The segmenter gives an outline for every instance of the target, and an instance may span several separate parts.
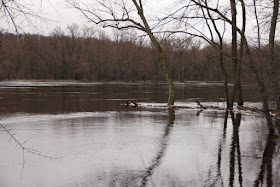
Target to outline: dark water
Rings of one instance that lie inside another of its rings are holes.
[[[0,82],[0,123],[9,130],[25,146],[39,151],[44,155],[54,157],[51,159],[26,152],[23,156],[21,149],[4,130],[0,128],[0,187],[31,187],[44,186],[48,187],[97,186],[232,186],[280,186],[280,150],[278,132],[270,135],[263,118],[252,114],[230,115],[225,119],[224,111],[179,109],[171,112],[164,108],[167,95],[167,89],[165,84],[123,83],[104,83],[42,82],[17,82]],[[177,105],[195,106],[195,100],[199,100],[204,104],[209,104],[222,106],[223,89],[221,84],[197,83],[176,84],[177,96]],[[124,107],[119,104],[128,100],[140,102],[140,107]],[[251,102],[246,104],[252,106],[259,106],[255,99],[249,97]]]

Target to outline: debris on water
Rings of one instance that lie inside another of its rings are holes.
[[[122,106],[134,107],[138,107],[139,105],[139,104],[135,102],[128,101],[125,103],[121,103]]]

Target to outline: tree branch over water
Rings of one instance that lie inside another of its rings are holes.
[[[22,151],[22,154],[23,168],[25,164],[25,152],[26,152],[42,157],[49,159],[61,159],[58,157],[50,156],[39,151],[35,149],[30,148],[25,146],[24,145],[25,142],[19,142],[21,141],[17,139],[14,134],[11,133],[10,130],[7,129],[4,125],[0,123],[0,128],[4,129],[4,130],[16,144],[18,146],[19,146]]]

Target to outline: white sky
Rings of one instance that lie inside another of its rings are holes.
[[[86,26],[95,28],[98,27],[88,21],[81,13],[74,9],[69,7],[65,0],[16,0],[22,3],[28,7],[31,7],[31,12],[36,12],[45,18],[50,20],[45,22],[38,19],[32,19],[31,22],[21,21],[20,17],[17,18],[17,24],[21,26],[24,32],[29,33],[34,33],[39,34],[48,35],[57,27],[61,27],[62,29],[66,29],[67,25],[76,24],[81,27]],[[165,12],[173,8],[173,4],[180,0],[143,0],[145,7],[146,13],[149,13],[154,16],[160,15]],[[0,28],[6,30],[10,32],[15,32],[14,28],[11,24],[7,25],[7,20],[3,19],[0,19]],[[232,34],[228,31],[229,37]],[[250,29],[248,27],[247,31],[248,33]],[[253,35],[251,31],[249,35]],[[93,2],[88,0],[84,1]],[[267,34],[266,32],[262,34]]]
[[[90,23],[81,13],[74,9],[69,7],[69,4],[66,3],[66,0],[16,0],[31,8],[31,12],[35,12],[47,20],[48,21],[43,21],[39,19],[35,19],[31,18],[31,21],[23,21],[18,16],[16,20],[17,22],[25,33],[37,33],[41,34],[46,35],[50,34],[56,27],[60,27],[64,30],[68,25],[75,24],[79,25],[80,27],[87,26],[94,27],[94,24]],[[159,14],[165,9],[159,8],[166,4],[175,1],[165,0],[146,0],[144,4],[152,4],[144,7],[147,8],[147,12],[153,12],[153,14]],[[0,19],[0,28],[6,30],[10,32],[14,32],[15,30],[12,24],[7,24],[7,19]]]
[[[56,27],[60,27],[63,29],[72,24],[76,24],[82,27],[83,26],[89,22],[76,10],[71,8],[70,8],[64,0],[42,0],[45,1],[41,11],[45,12],[44,17],[51,20],[49,20],[45,22],[39,21],[37,19],[37,28],[33,28],[33,32],[38,32],[46,35],[52,32]],[[30,29],[30,25],[26,27]],[[39,1],[41,0],[37,0],[35,1]]]
[[[31,21],[27,21],[24,19],[20,19],[24,16],[20,15],[15,19],[17,24],[21,27],[24,32],[29,33],[38,33],[46,35],[50,34],[56,27],[66,28],[67,26],[75,23],[81,26],[85,25],[88,21],[82,17],[76,10],[67,7],[67,3],[63,0],[17,0],[23,3],[27,6],[29,5],[33,5],[28,7],[30,7],[31,11],[36,13],[44,19],[36,19],[29,16],[31,19]],[[7,19],[0,19],[0,28],[6,30],[10,32],[14,32],[15,30],[12,24],[7,24]]]

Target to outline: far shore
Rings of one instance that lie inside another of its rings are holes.
[[[0,80],[0,83],[7,82],[59,82],[72,83],[70,82],[77,83],[107,83],[111,84],[118,83],[135,83],[135,84],[139,83],[143,84],[144,83],[151,83],[164,84],[167,82],[163,81],[153,81],[149,80],[145,81],[88,81],[69,79],[62,79],[58,80],[50,79],[9,79],[5,80]],[[217,84],[221,84],[224,82],[222,81],[198,81],[194,80],[196,81],[185,81],[181,82],[177,81],[174,81],[174,84],[180,84],[197,83],[205,83],[207,84],[212,83]],[[233,86],[233,83],[229,83],[229,86]],[[245,85],[247,85],[246,82]]]

